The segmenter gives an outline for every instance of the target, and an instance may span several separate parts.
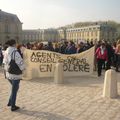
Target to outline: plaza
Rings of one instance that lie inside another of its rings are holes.
[[[120,43],[120,16],[117,14],[120,9],[120,0],[116,1],[112,0],[107,1],[103,0],[99,1],[99,0],[90,1],[84,0],[41,0],[29,0],[29,2],[24,0],[15,1],[4,0],[0,2],[1,7],[0,8],[0,120],[120,120]],[[20,81],[20,87],[18,86]],[[17,100],[16,97],[16,92],[17,94]],[[3,68],[4,65],[5,71]]]
[[[104,73],[101,77],[97,77],[97,73],[95,71],[92,75],[88,76],[76,77],[66,77],[64,80],[64,84],[60,84],[60,85],[54,83],[53,78],[43,78],[28,80],[21,80],[20,87],[17,98],[17,104],[21,109],[15,112],[11,112],[10,108],[7,105],[8,100],[9,96],[10,87],[11,87],[8,81],[4,78],[3,70],[4,69],[0,68],[0,120],[120,120],[120,99],[119,95],[116,99],[103,98],[102,96],[104,80]],[[118,73],[117,72],[118,88],[118,92],[120,96],[120,74]]]

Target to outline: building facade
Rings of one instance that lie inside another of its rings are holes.
[[[66,40],[66,34],[67,36],[66,32],[66,28],[60,28],[62,29],[58,29],[58,41],[62,40]]]
[[[36,42],[42,41],[43,39],[43,31],[39,29],[34,29],[36,30],[23,30],[22,35],[22,43]]]
[[[99,25],[94,25],[85,27],[77,28],[72,28],[66,29],[66,32],[63,31],[63,29],[59,30],[58,31],[59,35],[59,39],[65,39],[69,41],[71,40],[75,42],[76,43],[77,43],[81,40],[86,41],[91,41],[95,42],[100,40],[104,40],[102,39],[112,42],[116,40],[118,36],[117,30],[106,24],[101,24]]]
[[[22,37],[21,39],[22,35],[22,24],[18,17],[16,16],[18,15],[16,15],[2,11],[1,9],[0,12],[0,44],[6,44],[4,43],[10,39],[14,39],[17,41],[15,42],[21,43]]]
[[[58,41],[58,33],[57,29],[44,29],[42,33],[43,35],[43,41],[47,41],[52,42]]]
[[[32,42],[39,42],[37,41],[42,42],[40,41],[44,42],[49,41],[54,42],[58,40],[58,31],[55,29],[38,29],[36,30],[23,30],[22,39],[23,43]]]
[[[66,38],[67,40],[71,40],[75,42],[78,42],[80,40],[88,41],[99,40],[100,38],[99,39],[100,33],[100,27],[98,26],[87,26],[89,27],[85,27],[77,28],[67,29],[66,34]]]

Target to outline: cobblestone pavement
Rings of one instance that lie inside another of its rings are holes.
[[[65,78],[65,84],[61,85],[57,85],[53,83],[53,78],[45,78],[30,80],[22,80],[20,84],[20,88],[18,92],[17,101],[17,105],[21,107],[21,109],[15,112],[11,112],[9,107],[7,107],[7,103],[10,92],[11,87],[8,81],[4,79],[4,76],[2,70],[0,73],[0,120],[120,120],[120,99],[119,95],[118,98],[114,99],[110,99],[104,98],[102,97],[103,85],[104,78],[103,74],[100,78],[97,77],[95,73],[89,77],[85,76],[83,77]],[[120,95],[120,79],[118,79],[118,91]],[[120,78],[119,72],[116,77]]]

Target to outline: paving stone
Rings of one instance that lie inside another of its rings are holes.
[[[99,79],[97,76],[97,72],[92,75],[88,77],[89,76],[75,77],[65,78],[65,84],[61,85],[55,85],[52,78],[42,78],[31,80],[22,80],[20,84],[20,88],[18,92],[17,101],[17,105],[21,107],[21,109],[15,112],[11,112],[9,107],[7,107],[8,97],[9,99],[10,91],[11,87],[9,83],[4,77],[4,76],[2,71],[0,67],[0,120],[120,120],[120,113],[119,115],[120,107],[120,99],[119,95],[118,98],[114,99],[103,98],[102,96],[104,79],[104,75],[102,75]],[[118,89],[120,95],[120,79],[118,79]],[[120,78],[120,73],[118,73],[116,77]]]

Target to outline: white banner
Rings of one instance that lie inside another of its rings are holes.
[[[93,47],[83,52],[78,54],[67,55],[54,52],[47,51],[41,50],[33,50],[25,49],[24,52],[24,58],[26,66],[26,69],[24,73],[24,77],[29,78],[49,77],[53,77],[56,63],[61,62],[63,63],[64,76],[75,76],[88,75],[93,73],[94,59],[94,47]]]

